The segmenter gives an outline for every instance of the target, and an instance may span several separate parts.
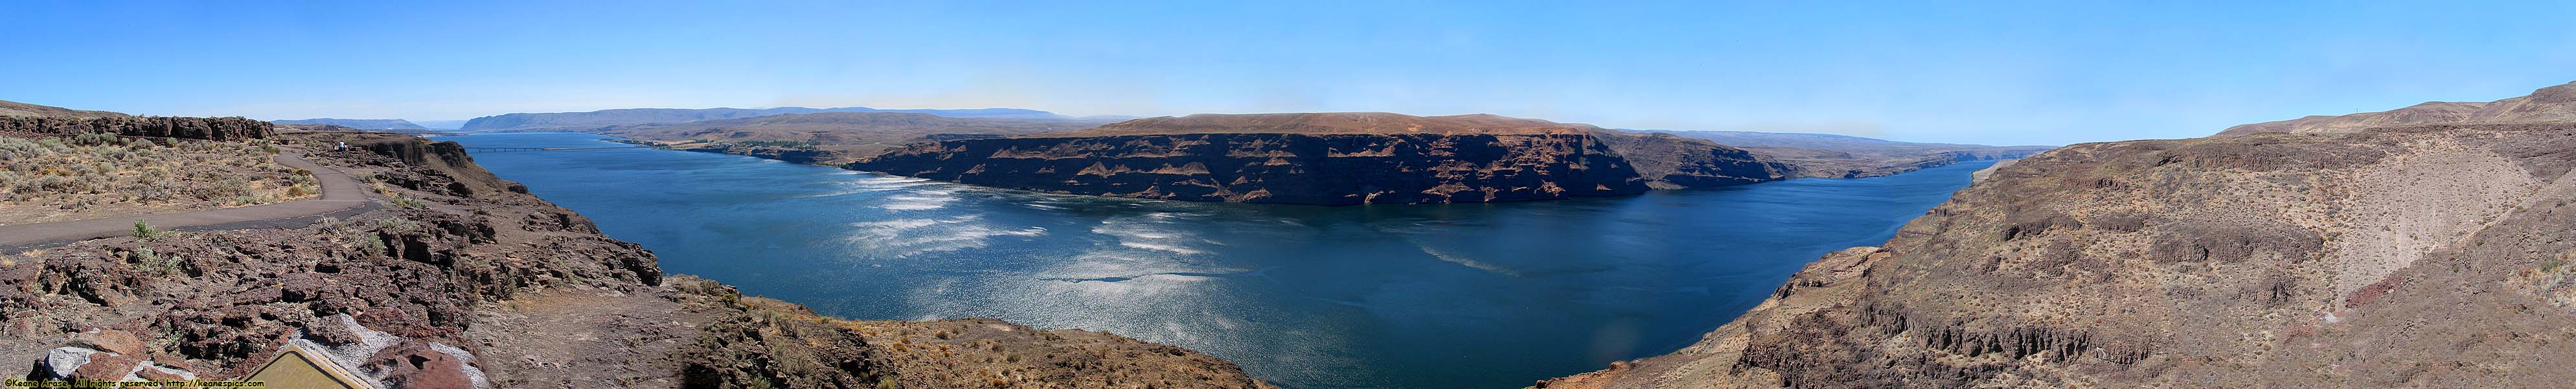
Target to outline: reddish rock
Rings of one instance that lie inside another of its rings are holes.
[[[172,355],[164,354],[157,354],[152,357],[152,362],[162,366],[185,371],[195,371],[198,367],[193,363],[188,361],[183,358]]]
[[[120,380],[133,371],[135,367],[144,361],[142,357],[115,354],[111,353],[97,353],[91,355],[89,361],[81,366],[72,373],[71,378],[80,379],[109,380]]]
[[[159,381],[183,380],[192,379],[190,376],[170,373],[158,368],[147,367],[134,373],[140,378]]]
[[[351,328],[343,325],[338,325],[331,323],[323,323],[323,324],[307,326],[304,330],[307,338],[311,339],[326,345],[340,345],[358,342],[364,339]],[[329,317],[324,320],[334,320]]]
[[[367,360],[360,368],[379,377],[386,386],[394,388],[474,388],[472,378],[466,371],[466,361],[433,349],[427,343],[415,340],[406,340],[398,344],[383,349]]]
[[[127,355],[146,355],[145,345],[138,337],[127,331],[108,329],[94,329],[84,332],[76,333],[71,337],[74,343],[86,345],[98,350]]]

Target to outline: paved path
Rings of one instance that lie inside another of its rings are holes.
[[[273,204],[175,213],[118,216],[92,219],[0,226],[0,254],[100,238],[131,235],[135,220],[142,220],[160,230],[195,231],[264,228],[295,228],[305,226],[323,217],[348,217],[373,209],[373,205],[357,182],[343,172],[304,160],[299,153],[282,153],[272,157],[275,162],[291,167],[310,170],[323,189],[320,198]]]

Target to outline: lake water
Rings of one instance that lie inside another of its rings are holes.
[[[1519,388],[1540,379],[1595,370],[1612,361],[1667,353],[1688,344],[1758,303],[1791,273],[1830,250],[1882,243],[1903,223],[1951,196],[1986,161],[1865,179],[1801,179],[1710,190],[1658,191],[1635,197],[1492,204],[1331,207],[1177,202],[1053,195],[992,189],[718,154],[641,149],[481,153],[474,158],[501,177],[525,183],[536,195],[589,216],[611,237],[641,244],[659,254],[664,270],[722,281],[749,293],[804,304],[827,314],[858,319],[999,318],[1039,327],[1099,330],[1199,350],[1240,364],[1255,376],[1288,388]],[[589,147],[616,145],[589,134],[490,134],[444,137],[470,146]]]

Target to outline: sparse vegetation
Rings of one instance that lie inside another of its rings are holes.
[[[134,227],[132,233],[132,237],[142,240],[155,240],[170,237],[174,233],[159,230],[150,226],[149,223],[143,220],[135,220]]]
[[[323,235],[331,236],[345,249],[364,252],[383,252],[388,247],[382,239],[370,229],[360,228],[347,222],[334,218],[325,217],[316,223]],[[398,224],[389,225],[383,220],[378,220],[379,229],[401,226]]]
[[[747,140],[743,141],[729,142],[734,145],[753,147],[768,147],[802,149],[813,149],[820,144],[811,140],[795,141],[757,140]]]
[[[14,223],[81,219],[111,213],[158,212],[274,203],[318,195],[318,185],[308,172],[299,172],[273,163],[268,155],[279,147],[264,140],[223,142],[123,136],[106,133],[85,133],[76,135],[35,138],[0,135],[0,219]]]
[[[420,225],[416,222],[409,219],[397,218],[388,218],[384,219],[377,219],[374,223],[376,231],[393,232],[406,232],[419,229]]]
[[[395,195],[387,201],[395,206],[407,209],[423,209],[428,208],[427,204],[417,199]]]
[[[129,261],[138,269],[145,273],[154,275],[165,276],[176,274],[180,272],[181,260],[175,256],[166,257],[158,254],[150,248],[136,248],[128,253]]]

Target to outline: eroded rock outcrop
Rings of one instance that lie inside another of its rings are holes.
[[[1906,226],[1883,247],[1838,251],[1800,272],[1771,299],[1681,352],[1614,365],[1612,369],[1539,383],[1546,388],[1759,387],[2552,387],[2576,380],[2576,374],[2557,367],[2576,358],[2576,294],[2576,227],[2576,124],[2548,120],[2460,125],[2447,119],[2433,124],[2389,123],[2374,127],[2258,133],[2196,139],[2079,144],[2004,166]]]
[[[1639,133],[1603,130],[1594,132],[1595,136],[1632,164],[1637,172],[1655,189],[1699,188],[1738,185],[1792,178],[1796,167],[1757,156],[1745,150],[1700,139],[1695,139],[1662,133]]]
[[[227,141],[267,138],[273,131],[273,126],[267,122],[237,117],[208,118],[188,117],[135,117],[127,116],[105,117],[17,116],[0,116],[0,133],[14,132],[19,133],[53,135],[74,135],[94,133],[110,133],[127,136],[157,137]]]
[[[721,145],[675,148],[678,150],[740,155],[801,164],[825,164],[849,159],[848,154],[842,151],[805,148]]]

